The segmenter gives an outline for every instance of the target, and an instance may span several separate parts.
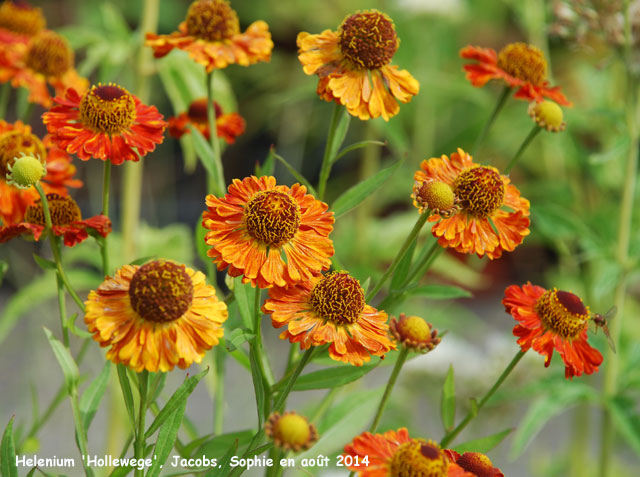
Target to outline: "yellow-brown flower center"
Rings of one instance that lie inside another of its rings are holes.
[[[29,44],[25,59],[26,65],[33,70],[48,77],[60,77],[70,69],[73,65],[73,52],[65,39],[56,33],[51,31],[45,31],[32,38]]]
[[[79,106],[81,123],[97,132],[112,134],[117,134],[129,127],[136,118],[136,106],[132,95],[125,89],[117,85],[111,84],[93,86],[89,92],[85,94]]]
[[[238,16],[226,0],[196,0],[189,8],[186,19],[186,25],[188,34],[198,38],[210,41],[221,41],[229,39],[240,32]]]
[[[482,218],[489,217],[492,213],[503,205],[505,189],[501,176],[494,168],[485,166],[479,166],[464,170],[455,180],[453,184],[453,192],[460,201],[460,205],[464,211],[475,217]]]
[[[364,292],[358,280],[351,276],[346,272],[333,272],[328,274],[318,281],[312,290],[310,298],[310,303],[317,314],[323,318],[337,325],[345,325],[357,322],[365,305],[365,297]]]
[[[184,266],[165,260],[155,260],[140,267],[134,274],[130,283],[129,294],[131,306],[144,320],[159,323],[168,322],[178,319],[188,310],[192,303],[194,290],[192,281]]]
[[[399,42],[393,22],[387,15],[376,10],[358,12],[346,18],[339,28],[339,45],[342,53],[356,68],[377,69],[389,63],[397,50]]]
[[[580,298],[572,293],[564,291],[559,291],[555,288],[545,292],[538,300],[535,306],[536,312],[540,318],[544,327],[555,334],[567,339],[573,339],[579,336],[587,324],[589,317],[589,311]]]
[[[274,439],[281,441],[283,445],[293,448],[303,446],[308,442],[311,436],[311,430],[308,422],[304,417],[294,413],[290,413],[282,416],[276,421],[273,427],[273,433]]]
[[[393,455],[389,467],[389,477],[447,477],[448,461],[445,455],[436,443],[432,441],[426,441],[419,439],[414,439],[399,446]]]
[[[0,135],[0,180],[4,180],[9,169],[9,166],[12,166],[15,160],[22,153],[35,157],[39,157],[41,161],[46,160],[46,150],[43,144],[38,137],[31,133],[13,130]]]
[[[52,221],[52,225],[57,226],[66,226],[78,221],[82,220],[80,209],[77,204],[72,198],[59,196],[58,194],[47,194],[46,196],[50,215]],[[45,219],[41,201],[39,200],[27,208],[24,218],[24,222],[45,226]]]
[[[192,122],[201,123],[208,123],[208,102],[206,98],[201,98],[193,101],[190,105],[187,112],[187,115]],[[214,101],[215,118],[219,117],[222,113],[221,109],[217,102]]]
[[[547,71],[547,63],[541,50],[537,47],[520,42],[506,45],[498,54],[498,66],[512,76],[523,81],[537,86],[543,84],[546,79]]]
[[[466,452],[455,462],[465,470],[472,473],[477,477],[494,477],[495,474],[493,465],[490,459],[485,454],[474,452]]]
[[[45,28],[46,22],[41,9],[29,6],[25,1],[4,1],[0,7],[0,27],[15,33],[31,36],[35,35]]]
[[[431,339],[431,329],[428,323],[423,318],[416,316],[406,316],[408,317],[403,317],[398,321],[396,329],[403,340],[409,340],[417,342],[425,342]]]
[[[256,192],[247,203],[244,210],[244,219],[248,233],[252,238],[273,246],[278,246],[292,239],[300,227],[300,212],[299,207],[295,200],[288,194],[274,190]]]

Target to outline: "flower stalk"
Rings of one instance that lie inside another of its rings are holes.
[[[528,146],[542,129],[541,127],[536,124],[529,133],[521,145],[516,153],[505,168],[503,172],[505,175],[509,174],[512,169],[516,163]]]
[[[111,172],[111,161],[107,159],[104,163],[103,183],[102,200],[102,214],[108,217],[109,215],[110,188]],[[105,276],[110,274],[108,243],[107,236],[100,239],[103,272]]]
[[[138,374],[139,398],[139,410],[137,426],[136,438],[134,446],[135,458],[138,459],[144,459],[145,443],[145,424],[147,408],[149,374],[147,370],[144,370]],[[135,477],[144,477],[144,469],[135,469]]]
[[[338,126],[341,122],[341,117],[347,124],[344,132],[345,136],[347,131],[349,118],[348,114],[339,103],[335,103],[331,119],[322,163],[319,177],[319,181],[317,189],[319,200],[323,200],[326,190],[327,184],[336,153],[344,136],[339,138],[337,133],[338,131]]]
[[[475,155],[479,147],[482,143],[496,119],[506,103],[507,99],[508,99],[512,89],[509,85],[505,85],[501,94],[488,120],[485,124],[474,144],[471,154]]]
[[[209,126],[209,136],[211,148],[213,152],[213,177],[208,177],[208,190],[215,195],[219,197],[224,194],[225,188],[224,172],[221,157],[220,142],[218,138],[214,105],[214,94],[213,90],[214,74],[215,69],[207,75],[207,96],[208,100],[207,107],[207,114]]]

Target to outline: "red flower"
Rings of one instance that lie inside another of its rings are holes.
[[[484,454],[476,452],[465,452],[461,455],[454,450],[446,449],[444,451],[450,461],[455,463],[461,467],[466,471],[471,473],[477,477],[504,477],[504,474],[496,467],[494,467],[490,459]]]
[[[193,126],[201,132],[206,139],[210,138],[207,110],[207,98],[202,98],[193,101],[190,105],[187,112],[181,114],[176,117],[169,118],[168,125],[169,134],[174,137],[179,138],[185,134],[190,132],[189,125]],[[216,122],[217,136],[223,138],[228,144],[232,144],[237,136],[241,135],[245,129],[245,120],[237,113],[224,114],[219,104],[214,101],[214,105]]]

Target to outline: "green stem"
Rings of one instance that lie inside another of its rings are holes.
[[[379,404],[377,412],[373,421],[369,429],[369,432],[374,433],[377,429],[388,400],[399,375],[400,371],[408,356],[408,347],[402,346],[395,364],[390,377],[388,381],[383,395]]]
[[[440,443],[441,448],[446,448],[477,414],[479,411],[486,403],[505,380],[525,354],[525,351],[519,350],[517,353],[494,384],[478,403],[476,408],[471,410],[459,425],[445,435]]]
[[[83,302],[80,298],[71,285],[67,277],[62,264],[60,248],[53,232],[51,216],[46,196],[39,182],[34,186],[38,192],[40,197],[47,230],[49,234],[50,243],[58,275],[70,295],[84,313],[85,307]]]
[[[480,145],[484,140],[489,130],[495,121],[500,112],[503,108],[506,102],[509,97],[511,91],[511,87],[507,85],[503,90],[490,117],[475,142],[472,151],[472,155],[475,155]]]
[[[215,397],[214,420],[214,432],[217,436],[223,433],[224,423],[225,385],[225,363],[227,355],[223,347],[217,346],[215,349],[215,368],[216,372],[215,381]]]
[[[304,368],[311,358],[316,348],[315,347],[311,347],[305,351],[292,374],[281,393],[279,394],[277,399],[274,405],[273,410],[278,412],[282,412],[288,396],[291,391],[294,384],[297,379]]]
[[[10,82],[5,82],[0,89],[0,118],[6,118],[6,114],[11,88]]]
[[[220,145],[217,130],[214,103],[213,84],[214,76],[213,78],[214,70],[207,75],[207,92],[208,96],[207,111],[209,127],[209,137],[210,143],[213,153],[213,163],[214,177],[209,179],[209,191],[218,197],[225,193],[225,184],[223,167],[221,159]]]
[[[365,301],[368,302],[373,299],[393,272],[406,253],[409,248],[416,238],[429,217],[428,211],[423,212],[425,213],[420,214],[413,228],[410,233],[406,238],[403,244],[390,265],[384,273],[381,279],[372,290],[368,292]]]
[[[84,428],[82,416],[80,412],[77,388],[74,387],[70,395],[71,405],[76,435],[77,443],[81,456],[88,456],[88,446],[86,433]],[[92,476],[94,475],[93,471],[86,463],[85,459],[82,458],[86,476]]]
[[[102,214],[108,217],[109,213],[110,188],[111,170],[111,161],[107,159],[104,163],[102,200]],[[101,247],[102,263],[104,276],[109,275],[110,271],[109,262],[108,244],[107,237],[103,237],[100,241]]]
[[[341,114],[346,114],[343,109],[342,105],[336,102],[333,110],[329,128],[328,135],[319,177],[319,181],[317,191],[319,200],[323,200],[326,190],[327,182],[329,178],[334,156],[337,148],[335,144],[337,128],[340,121]]]
[[[527,136],[521,145],[516,153],[505,168],[503,172],[506,176],[512,169],[529,144],[537,135],[542,129],[541,127],[536,124]]]
[[[28,124],[34,107],[34,103],[31,102],[30,101],[26,107],[21,119],[23,123]]]
[[[268,358],[264,350],[262,343],[261,329],[262,313],[260,305],[261,301],[261,289],[257,287],[255,288],[254,311],[254,330],[255,338],[256,356],[258,360],[258,364],[261,370],[265,382],[269,389],[273,386],[275,379],[269,363]]]
[[[341,390],[341,386],[337,386],[330,389],[314,412],[310,419],[310,422],[315,423],[319,421],[323,417],[326,412],[331,406],[337,395]]]
[[[65,347],[69,348],[69,334],[68,329],[66,323],[67,316],[66,311],[66,305],[64,287],[64,285],[58,273],[56,275],[58,302],[59,311],[61,323],[61,327],[63,338],[63,342]]]
[[[138,374],[139,396],[139,408],[137,432],[134,448],[135,456],[136,459],[144,459],[145,443],[145,424],[147,408],[148,384],[149,374],[147,370],[144,370]],[[136,469],[134,473],[135,477],[144,477],[144,470]]]

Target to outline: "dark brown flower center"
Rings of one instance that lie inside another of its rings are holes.
[[[174,321],[182,316],[188,310],[192,303],[194,290],[192,281],[186,270],[185,266],[166,260],[155,260],[140,267],[133,276],[130,284],[129,295],[131,306],[144,320],[159,323]]]
[[[51,31],[45,31],[36,36],[31,39],[25,58],[25,62],[28,67],[37,72],[49,77],[60,77],[70,69],[73,65],[73,52],[65,39],[56,33]]]
[[[536,313],[538,314],[545,328],[564,338],[572,339],[578,337],[587,325],[589,317],[589,311],[580,298],[572,293],[558,290],[554,288],[545,292],[539,299],[535,306]]]
[[[345,325],[357,322],[361,313],[365,306],[365,297],[364,292],[358,280],[351,276],[346,272],[333,272],[328,274],[318,281],[312,290],[310,298],[310,303],[317,314],[324,319],[332,322],[337,325]]]
[[[472,473],[477,477],[494,477],[495,475],[493,464],[487,456],[483,454],[475,452],[466,452],[455,462],[465,470]]]
[[[80,209],[77,204],[72,198],[59,196],[58,194],[47,194],[46,196],[50,215],[53,226],[66,226],[78,221],[82,220]],[[28,223],[45,226],[45,219],[41,201],[40,200],[29,206],[25,212],[24,221]]]
[[[445,455],[436,443],[432,441],[426,441],[418,439],[414,439],[399,446],[393,455],[389,467],[389,477],[447,477],[448,461]]]
[[[90,91],[84,95],[80,104],[80,117],[82,124],[97,132],[101,132],[111,134],[118,134],[130,126],[136,118],[136,107],[134,98],[126,89],[114,84],[102,85],[100,84],[92,87]]]
[[[339,45],[342,53],[355,67],[373,70],[389,64],[397,49],[399,42],[393,22],[387,15],[376,10],[371,10],[354,14],[346,18],[341,25],[339,31]]]
[[[479,166],[464,170],[455,180],[453,184],[453,189],[454,193],[459,200],[463,210],[474,217],[483,218],[489,217],[492,213],[503,205],[505,189],[502,179],[499,173],[492,167]]]
[[[273,190],[257,192],[247,203],[244,210],[244,219],[247,230],[251,237],[272,246],[278,246],[292,239],[299,228],[301,219],[299,207],[295,200],[289,194]]]
[[[546,79],[547,71],[547,63],[541,50],[534,46],[519,42],[507,45],[498,53],[498,66],[505,71],[516,78],[534,85],[542,85]]]
[[[40,139],[33,134],[22,131],[13,130],[0,135],[0,180],[4,180],[11,164],[11,167],[16,159],[22,153],[35,157],[39,157],[42,161],[46,160],[46,150]]]
[[[201,123],[208,123],[208,112],[207,108],[208,104],[208,100],[205,98],[201,98],[193,101],[188,108],[187,115],[192,122]],[[218,103],[214,101],[215,118],[219,117],[222,113],[221,108]]]
[[[15,33],[31,36],[35,35],[44,29],[46,24],[41,8],[36,8],[29,6],[25,1],[4,1],[0,7],[0,27]]]
[[[191,4],[187,14],[186,21],[187,32],[194,37],[210,41],[222,41],[230,38],[239,33],[240,29],[237,14],[231,7],[227,0],[197,0]]]

